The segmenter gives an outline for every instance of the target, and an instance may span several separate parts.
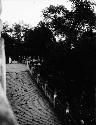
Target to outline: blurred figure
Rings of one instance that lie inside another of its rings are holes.
[[[9,64],[13,63],[12,62],[12,60],[10,56],[9,58]]]

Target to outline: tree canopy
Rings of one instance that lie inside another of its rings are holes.
[[[71,45],[74,45],[74,48],[77,44],[77,40],[81,38],[82,34],[86,31],[92,30],[94,27],[95,29],[96,17],[94,13],[93,9],[89,2],[80,0],[76,1],[74,1],[72,2],[76,5],[74,6],[73,7],[71,11],[68,10],[62,5],[55,6],[51,5],[44,10],[43,13],[45,25],[49,27],[54,33],[55,34],[58,36],[59,34],[63,36],[64,38],[65,36],[65,41],[63,41],[67,44],[68,44],[69,49],[71,49]]]

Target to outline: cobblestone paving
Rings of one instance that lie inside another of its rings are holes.
[[[39,89],[37,88],[36,84],[32,80],[28,72],[28,71],[15,72],[16,70],[9,72],[8,67],[7,68],[7,95],[11,105],[16,117],[19,124],[22,125],[61,125],[59,121],[54,113],[51,109],[51,108],[48,102],[43,96]],[[15,67],[16,69],[16,64]]]

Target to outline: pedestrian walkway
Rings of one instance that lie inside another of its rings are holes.
[[[20,64],[16,63],[18,64],[7,64],[6,67],[6,71],[9,72],[19,72],[28,70],[27,66],[24,64]]]
[[[6,76],[7,78],[7,95],[11,105],[16,117],[19,124],[22,125],[62,125],[59,121],[52,109],[48,101],[46,100],[44,96],[34,82],[31,78],[30,74],[25,65],[19,64],[8,64],[6,68],[7,70]]]

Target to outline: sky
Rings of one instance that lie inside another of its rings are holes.
[[[27,24],[31,24],[32,26],[36,26],[41,19],[42,21],[42,9],[44,9],[44,8],[49,6],[50,5],[62,5],[62,4],[67,8],[70,10],[71,8],[71,2],[70,4],[69,0],[2,0],[2,9],[1,18],[3,22],[8,22],[9,25],[16,23],[21,23],[19,22],[23,23],[22,22]]]

